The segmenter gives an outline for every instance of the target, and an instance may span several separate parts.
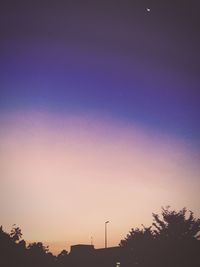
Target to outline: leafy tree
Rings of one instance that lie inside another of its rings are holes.
[[[63,250],[59,253],[57,257],[62,258],[68,256],[68,253],[65,249]]]
[[[10,235],[8,233],[4,232],[2,225],[0,228],[0,244],[10,243],[11,239],[10,241]]]
[[[30,244],[29,244],[27,248],[28,252],[29,264],[29,266],[33,267],[38,266],[46,266],[48,262],[48,266],[49,264],[49,257],[48,252],[49,250],[47,246],[44,246],[42,242],[34,242]]]
[[[151,228],[153,227],[147,227],[143,226],[143,229],[135,228],[136,229],[132,228],[131,230],[124,240],[121,240],[120,244],[118,244],[122,247],[125,247],[134,248],[137,243],[137,245],[144,242],[152,242],[150,241],[154,240],[154,236],[152,231]]]
[[[20,242],[19,240],[18,247],[22,249],[26,249],[26,244],[25,240],[21,240]]]
[[[19,241],[21,239],[22,235],[21,229],[18,227],[13,227],[15,226],[14,224],[10,234],[10,236],[14,242]]]
[[[69,256],[67,251],[66,250],[62,250],[58,255],[57,258],[58,264],[62,266],[67,266],[68,264]]]
[[[25,266],[27,265],[26,244],[24,240],[20,240],[22,235],[21,231],[19,227],[13,227],[10,234],[4,232],[2,227],[0,227],[0,266]]]
[[[149,264],[152,252],[152,250],[155,239],[152,229],[151,228],[153,227],[147,227],[143,226],[143,229],[136,228],[135,230],[133,227],[125,239],[121,241],[119,245],[123,248],[125,248],[124,259],[124,266],[132,266],[132,264],[136,264],[134,265],[141,264],[145,266],[147,266],[144,264],[148,263]],[[145,258],[144,256],[145,253]]]
[[[28,246],[28,249],[31,253],[39,255],[41,255],[45,254],[49,251],[48,246],[44,246],[42,242],[32,242],[34,243],[30,243]]]
[[[194,218],[193,211],[187,211],[186,207],[177,212],[173,210],[172,209],[171,211],[169,206],[165,207],[167,208],[162,208],[162,210],[161,214],[162,218],[157,214],[153,213],[153,216],[154,220],[153,225],[155,228],[154,232],[157,237],[161,239],[164,239],[189,240],[187,241],[196,239],[200,237],[199,233],[200,229],[200,219],[198,219]],[[188,217],[187,215],[188,212]]]
[[[52,255],[53,254],[48,251],[48,247],[44,246],[41,242],[29,244],[27,248],[25,240],[20,240],[22,236],[21,229],[18,227],[13,227],[10,234],[6,233],[1,225],[0,230],[0,266],[11,267],[26,266],[33,267],[37,266],[50,267],[55,267],[56,257]]]
[[[165,208],[162,208],[161,215],[153,213],[153,226],[147,227],[132,229],[125,239],[120,242],[120,246],[125,249],[124,266],[133,266],[135,265],[144,267],[149,266],[160,266],[164,267],[167,266],[179,267],[200,266],[199,252],[200,250],[200,241],[197,239],[200,238],[199,231],[200,233],[200,219],[196,219],[191,211],[189,211],[185,208],[178,211],[170,210],[169,206]]]

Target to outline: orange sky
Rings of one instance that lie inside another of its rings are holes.
[[[148,225],[152,222],[152,212],[160,212],[161,206],[170,205],[176,209],[186,207],[194,211],[196,216],[200,216],[199,209],[199,192],[200,184],[198,177],[200,172],[198,151],[186,140],[154,131],[140,125],[131,125],[97,115],[91,116],[84,114],[74,114],[64,117],[46,112],[30,112],[25,114],[20,113],[14,114],[1,115],[0,146],[0,172],[1,176],[0,185],[0,202],[1,222],[5,229],[9,230],[14,223],[22,228],[23,238],[28,241],[40,241],[50,245],[50,250],[57,253],[64,248],[69,250],[70,245],[81,243],[90,243],[92,235],[95,247],[104,247],[104,222],[109,220],[108,231],[108,246],[116,246],[132,227],[140,227],[142,223]]]

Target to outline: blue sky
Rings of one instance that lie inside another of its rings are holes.
[[[191,4],[190,9],[184,3],[180,9],[176,1],[173,5],[165,3],[161,4],[155,1],[130,3],[130,1],[123,5],[118,2],[114,5],[112,1],[104,5],[99,3],[86,5],[80,4],[59,5],[55,7],[50,1],[49,6],[24,5],[22,9],[16,4],[4,6],[2,18],[4,24],[0,66],[1,70],[1,88],[0,107],[2,111],[37,109],[42,109],[60,112],[74,112],[105,113],[121,120],[127,120],[158,128],[162,131],[170,132],[198,141],[199,137],[199,77],[198,72],[199,58],[197,30],[196,26],[197,14],[195,10],[196,3]],[[144,8],[151,4],[151,12],[147,13]]]
[[[45,45],[22,43],[21,47],[18,43],[14,53],[11,48],[4,54],[4,59],[1,63],[3,74],[1,81],[1,110],[30,109],[44,109],[63,112],[98,112],[107,113],[120,119],[140,122],[144,124],[183,135],[198,138],[199,97],[198,86],[198,78],[193,72],[186,75],[182,65],[177,66],[171,62],[171,66],[163,64],[156,58],[154,60],[148,55],[140,61],[137,57],[136,61],[134,56],[126,57],[116,52],[108,55],[98,51],[90,51],[90,47],[86,48],[79,47],[66,49],[61,45],[60,47],[52,44],[45,49]]]

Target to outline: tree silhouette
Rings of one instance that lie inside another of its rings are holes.
[[[195,219],[192,211],[188,211],[184,208],[177,212],[173,210],[172,209],[171,211],[169,206],[165,208],[162,208],[162,212],[161,213],[162,219],[159,218],[161,217],[157,214],[153,213],[153,216],[154,220],[153,225],[155,228],[154,232],[157,237],[158,238],[162,239],[183,240],[181,241],[186,240],[188,241],[196,239],[200,237],[199,233],[200,229],[200,219]],[[187,213],[189,213],[188,218],[187,217]]]
[[[152,256],[152,248],[154,247],[155,237],[151,227],[145,227],[143,224],[143,229],[136,228],[132,228],[131,230],[124,240],[121,240],[120,245],[119,243],[120,247],[121,247],[125,249],[124,258],[123,262],[125,267],[126,266],[138,265],[146,266],[146,264],[149,264],[152,259],[151,254]]]
[[[152,242],[150,241],[154,240],[154,235],[152,230],[150,229],[153,227],[147,227],[143,226],[143,229],[135,228],[136,229],[132,228],[131,230],[124,240],[121,240],[120,244],[118,244],[122,247],[127,247],[132,249],[135,248],[136,243],[137,245],[144,242]]]
[[[57,257],[59,258],[63,258],[67,256],[68,256],[68,252],[66,250],[62,250],[58,255]]]
[[[37,261],[39,261],[44,258],[44,257],[48,251],[48,247],[45,247],[42,242],[34,242],[30,244],[29,244],[27,248],[28,250],[28,252],[31,258]]]
[[[62,250],[58,255],[57,258],[58,264],[62,266],[67,266],[68,262],[69,262],[69,258],[68,253],[66,250]]]
[[[137,228],[132,228],[125,239],[121,240],[119,249],[116,256],[122,267],[170,267],[200,267],[200,233],[200,219],[195,219],[193,212],[189,211],[185,208],[178,211],[171,210],[170,207],[162,208],[160,215],[153,213],[153,224],[149,227],[143,226],[141,229]],[[41,242],[35,242],[26,246],[26,242],[22,238],[22,233],[20,228],[13,225],[11,232],[7,233],[0,226],[0,266],[5,267],[37,267],[76,267],[80,266],[97,267],[103,266],[108,267],[116,266],[116,259],[114,254],[109,254],[109,249],[102,250],[91,253],[72,255],[63,249],[58,256],[53,256],[48,247]]]
[[[18,227],[13,227],[16,225],[14,224],[10,234],[10,236],[14,242],[19,241],[21,239],[22,235],[21,229]]]
[[[55,257],[49,251],[49,250],[48,246],[44,246],[42,242],[34,242],[30,244],[29,244],[27,248],[29,257],[29,266],[46,266],[51,267],[49,266],[54,266],[55,261]]]
[[[30,243],[28,246],[28,250],[32,253],[40,255],[44,255],[45,254],[49,251],[48,246],[44,246],[42,242],[32,242],[34,243]]]
[[[153,213],[153,222],[151,227],[147,227],[132,229],[125,239],[120,241],[120,246],[125,249],[124,258],[124,266],[143,266],[141,267],[150,266],[168,266],[179,267],[200,266],[200,261],[199,257],[200,249],[199,233],[200,229],[200,219],[194,218],[193,212],[189,211],[185,208],[178,211],[170,210],[169,205],[166,208],[162,208],[161,215]]]
[[[2,227],[0,227],[0,266],[25,266],[27,262],[26,245],[25,241],[24,240],[20,240],[22,236],[21,229],[18,227],[13,227],[10,234],[4,232]]]
[[[185,208],[178,211],[170,210],[169,206],[161,210],[161,216],[153,213],[153,218],[154,220],[153,225],[155,229],[154,234],[157,240],[159,245],[157,249],[160,256],[160,261],[164,267],[166,265],[181,266],[181,267],[188,266],[200,266],[199,256],[199,240],[198,242],[200,227],[200,219],[194,218],[193,212],[189,211]],[[162,261],[164,257],[165,261]]]

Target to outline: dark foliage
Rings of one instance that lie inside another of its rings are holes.
[[[12,230],[10,234],[6,233],[1,226],[0,229],[0,266],[7,267],[32,267],[41,266],[45,267],[47,266],[51,267],[56,266],[56,257],[51,254],[48,250],[48,248],[44,246],[41,242],[29,244],[27,247],[25,240],[21,240],[22,236],[21,229],[14,225]]]
[[[170,207],[166,207],[168,208],[162,208],[162,212],[161,213],[162,219],[160,219],[159,215],[153,213],[153,216],[154,220],[153,225],[155,228],[154,232],[157,237],[157,238],[167,240],[171,240],[169,239],[175,240],[190,241],[198,239],[200,237],[199,233],[200,229],[200,219],[195,219],[192,211],[188,211],[184,208],[178,212],[177,212],[173,210],[171,212]],[[187,218],[187,213],[189,213],[188,217]]]
[[[14,225],[10,233],[6,233],[1,226],[0,229],[0,266],[5,267],[75,267],[83,266],[86,267],[112,267],[119,266],[120,261],[120,267],[161,267],[200,267],[200,219],[195,219],[193,213],[185,208],[177,212],[168,208],[162,208],[161,215],[153,214],[153,221],[152,226],[148,227],[143,226],[142,230],[138,228],[133,228],[124,240],[121,240],[119,248],[115,249],[96,250],[90,253],[82,253],[74,255],[63,249],[57,257],[50,253],[48,247],[43,245],[41,242],[36,242],[26,245],[26,243],[22,238],[22,233],[20,228]]]
[[[189,266],[195,267],[200,266],[200,243],[199,239],[200,225],[200,219],[195,219],[192,212],[184,208],[177,212],[168,208],[162,208],[161,216],[153,213],[153,222],[151,227],[143,227],[143,229],[132,229],[125,239],[120,242],[120,246],[126,250],[126,254],[123,260],[124,266],[156,266],[191,267]]]

